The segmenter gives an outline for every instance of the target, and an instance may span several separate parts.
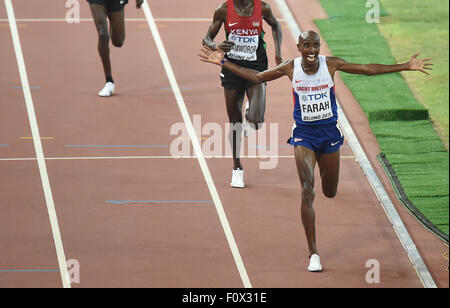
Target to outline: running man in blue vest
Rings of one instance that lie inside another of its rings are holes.
[[[295,158],[302,191],[301,216],[308,244],[310,261],[308,271],[317,272],[323,271],[316,243],[315,222],[315,213],[313,207],[313,201],[315,196],[314,185],[314,170],[318,163],[322,184],[322,191],[327,198],[334,198],[337,193],[340,163],[340,148],[344,141],[344,137],[338,125],[337,118],[337,108],[334,79],[335,71],[341,71],[351,74],[377,75],[405,71],[418,71],[428,74],[427,70],[432,70],[432,64],[429,59],[421,60],[417,58],[419,53],[412,56],[409,62],[395,65],[371,64],[365,65],[361,64],[349,63],[339,57],[328,57],[320,55],[321,44],[319,35],[313,31],[301,33],[297,47],[302,56],[296,59],[284,62],[273,69],[260,72],[246,68],[240,67],[224,59],[223,52],[213,50],[204,46],[200,55],[202,61],[216,64],[256,84],[267,82],[286,76],[290,78],[294,92],[294,118],[295,122],[289,143],[294,146]]]

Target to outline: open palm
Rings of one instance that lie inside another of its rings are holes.
[[[224,51],[218,49],[218,51],[215,51],[208,47],[209,46],[205,46],[201,49],[202,53],[199,56],[201,61],[208,63],[212,63],[215,64],[220,65],[222,60],[224,59]]]
[[[409,69],[413,71],[420,71],[428,75],[431,75],[425,70],[432,70],[432,67],[434,64],[427,61],[431,61],[431,59],[423,59],[423,60],[416,58],[418,57],[420,53],[416,53],[416,54],[412,56],[409,62]]]

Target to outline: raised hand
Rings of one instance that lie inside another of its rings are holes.
[[[431,61],[431,59],[424,59],[422,60],[417,58],[420,54],[420,52],[417,53],[413,55],[408,63],[409,69],[412,71],[420,71],[425,74],[430,75],[426,70],[432,70],[432,67],[434,64],[427,61]]]
[[[225,58],[224,57],[225,52],[219,48],[218,47],[218,51],[215,51],[208,47],[209,46],[204,46],[201,50],[202,54],[199,54],[200,60],[207,63],[212,63],[217,65],[221,65],[221,61]]]

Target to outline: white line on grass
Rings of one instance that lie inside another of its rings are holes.
[[[12,0],[4,0],[8,17],[12,39],[17,60],[19,72],[23,90],[27,111],[32,134],[42,185],[44,193],[54,241],[62,282],[64,288],[70,288],[71,286],[60,232],[48,175],[44,156],[36,117],[28,79],[22,50],[13,7],[11,1]]]

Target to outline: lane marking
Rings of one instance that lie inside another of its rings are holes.
[[[147,1],[145,1],[142,7],[158,50],[168,78],[185,124],[201,169],[211,195],[223,229],[242,281],[245,288],[250,288],[252,287],[245,267],[228,221],[221,201],[201,148],[201,146],[192,123],[191,118],[187,109],[168,56],[151,11]]]
[[[186,159],[197,159],[197,156],[170,156],[123,156],[85,157],[45,157],[45,160],[102,160],[125,159]],[[259,159],[282,158],[296,158],[292,155],[279,155],[277,156],[241,156],[241,158],[246,159]],[[30,161],[37,160],[36,158],[0,158],[0,161]],[[227,159],[234,158],[230,155],[226,156],[212,156],[204,155],[204,159]],[[356,161],[356,156],[347,156],[341,155],[340,158],[343,159],[355,159]]]
[[[9,22],[11,35],[14,47],[22,86],[33,139],[40,175],[52,232],[61,276],[62,282],[64,288],[71,288],[62,240],[57,217],[51,189],[44,156],[39,131],[36,117],[30,88],[28,79],[21,45],[13,7],[11,0],[4,0]]]
[[[10,88],[15,89],[23,89],[23,87],[21,86],[13,86]],[[30,89],[39,89],[42,87],[38,86],[30,86]]]
[[[170,146],[166,145],[65,145],[65,147],[85,147],[104,148],[167,148]]]
[[[344,133],[361,167],[387,216],[393,227],[419,278],[425,288],[437,288],[437,287],[428,269],[416,247],[395,207],[384,188],[359,142],[348,120],[337,102],[338,106],[338,111],[339,125],[344,129]],[[294,39],[297,44],[298,38],[302,31],[299,26],[285,0],[277,0],[277,4],[280,11],[288,22],[290,31]]]
[[[40,137],[41,140],[54,140],[54,137]],[[32,140],[33,138],[34,137],[30,137],[26,136],[27,137],[20,137],[21,140]]]
[[[166,24],[158,24],[158,26],[157,24],[158,28],[167,28],[170,26]],[[140,24],[139,27],[144,28],[148,28],[148,24]]]
[[[0,23],[0,27],[9,27],[9,24],[7,23]],[[26,27],[29,25],[25,24],[17,24],[17,27]],[[6,19],[3,21],[7,21]]]
[[[212,18],[154,18],[155,22],[212,22]],[[25,19],[16,19],[17,22],[67,22],[67,20],[63,18],[31,18]],[[145,18],[125,18],[125,21],[134,22],[145,22],[148,20]],[[93,18],[79,18],[80,22],[93,22]],[[8,19],[0,19],[0,22],[8,22]],[[278,19],[279,22],[284,22],[284,19]]]
[[[181,86],[180,89],[181,90],[192,90],[192,87],[185,86]],[[172,88],[170,87],[162,87],[159,89],[164,90],[172,90]],[[148,25],[145,26],[148,28]]]
[[[17,269],[0,269],[0,272],[58,272],[61,270],[51,269]]]
[[[213,18],[158,18],[154,20],[157,22],[211,22]],[[38,22],[36,23],[45,22],[67,22],[67,20],[63,18],[25,18],[23,19],[16,19],[17,22]],[[125,18],[125,21],[132,22],[147,22],[147,18]],[[93,22],[93,18],[80,18],[79,21],[82,22]],[[7,19],[0,19],[0,22],[7,22]]]
[[[108,203],[118,205],[147,205],[168,204],[172,204],[176,205],[183,204],[213,204],[212,200],[205,201],[185,200],[166,200],[168,201],[162,200],[109,200],[105,202]]]

